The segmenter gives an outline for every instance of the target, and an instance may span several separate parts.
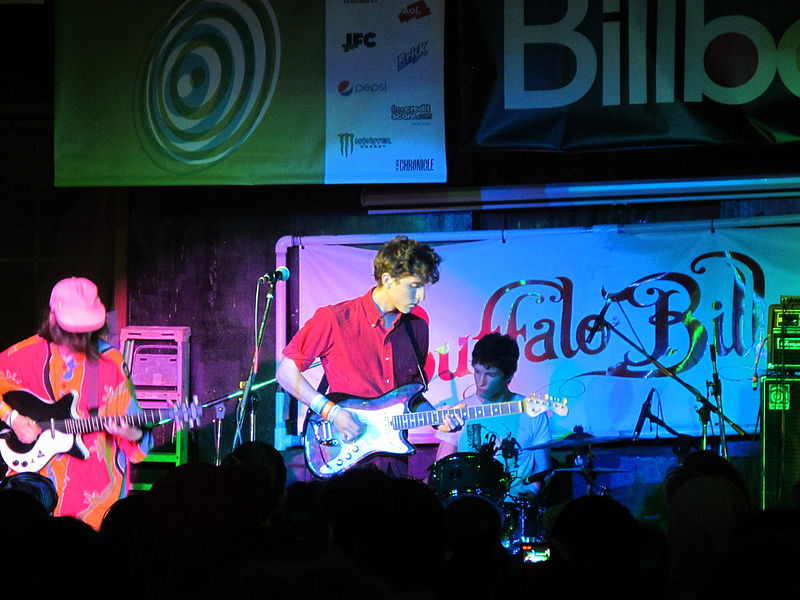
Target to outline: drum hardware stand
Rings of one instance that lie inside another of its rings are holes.
[[[725,420],[738,434],[743,436],[747,433],[739,426],[724,414],[720,406],[716,407],[709,402],[702,393],[678,376],[666,367],[635,342],[619,331],[617,327],[605,320],[602,314],[597,319],[600,328],[604,328],[615,334],[645,357],[645,359],[657,368],[660,373],[674,380],[695,396],[695,399],[699,402],[701,406],[698,410],[698,414],[703,409],[718,414],[720,421],[720,428]],[[703,447],[705,450],[707,443],[707,438],[705,428],[703,434]],[[613,301],[618,301],[615,297]],[[608,298],[612,298],[611,294]],[[701,414],[701,422],[703,417]]]
[[[221,439],[222,423],[226,413],[226,409],[224,403],[220,403],[215,406],[215,415],[213,420],[214,426],[215,452],[215,465],[220,467],[221,461]]]
[[[587,494],[605,496],[609,494],[609,488],[596,484],[597,473],[594,467],[594,456],[591,451],[591,447],[586,447],[586,454],[581,454],[578,448],[573,462],[587,483]]]

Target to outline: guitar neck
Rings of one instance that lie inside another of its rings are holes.
[[[43,430],[53,428],[65,433],[80,434],[96,432],[104,430],[106,424],[122,421],[131,426],[142,427],[152,426],[173,419],[174,415],[173,410],[151,409],[145,409],[141,413],[116,416],[92,417],[81,419],[68,419],[43,421],[38,423]]]
[[[446,417],[458,416],[465,421],[488,417],[494,417],[519,413],[524,411],[523,401],[519,400],[491,403],[461,408],[408,413],[392,416],[391,425],[394,430],[404,430],[427,426],[435,427],[443,423]]]

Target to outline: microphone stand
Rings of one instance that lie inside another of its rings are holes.
[[[707,389],[710,388],[715,399],[718,412],[722,412],[722,385],[718,374],[716,358],[716,345],[718,337],[716,321],[714,321],[713,333],[714,337],[714,341],[709,347],[710,354],[712,365],[712,381],[707,383]],[[724,458],[728,458],[726,435],[724,421],[720,420],[719,425],[720,447],[720,455]]]
[[[229,394],[211,400],[202,405],[203,409],[211,407],[215,407],[215,415],[214,419],[215,429],[216,463],[219,466],[220,458],[221,424],[226,414],[226,408],[224,403],[235,398],[242,398],[245,393],[241,390]],[[277,383],[277,379],[273,378],[261,382],[252,384],[250,391],[252,393],[266,386]],[[320,361],[317,361],[310,366],[315,367],[321,365]]]
[[[604,319],[600,326],[608,329],[617,335],[641,354],[664,375],[674,380],[694,395],[696,399],[702,406],[697,410],[703,420],[703,410],[715,413],[720,417],[720,425],[724,421],[728,422],[731,426],[738,434],[743,436],[746,434],[744,430],[730,419],[722,412],[721,407],[715,407],[706,399],[704,395],[695,388],[672,372],[631,339],[622,333],[613,325]],[[707,432],[705,426],[705,422],[703,422],[703,447],[705,450],[707,443]]]
[[[682,435],[673,428],[668,425],[661,419],[655,415],[650,411],[648,411],[647,419],[654,423],[658,426],[663,428],[673,435],[677,437],[685,437],[683,433]]]
[[[271,278],[263,277],[259,279],[258,286],[265,280],[268,284],[268,289],[266,297],[266,303],[260,324],[256,332],[254,351],[248,376],[244,383],[242,395],[237,407],[237,413],[236,430],[233,445],[234,450],[242,441],[242,430],[244,415],[249,409],[251,425],[250,430],[250,441],[255,441],[255,423],[257,403],[251,397],[254,380],[257,373],[259,353],[265,329],[266,321],[273,300],[276,280]],[[256,311],[258,303],[258,299],[256,294]]]

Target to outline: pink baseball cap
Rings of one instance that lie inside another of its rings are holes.
[[[71,277],[60,281],[53,287],[50,300],[50,308],[59,326],[66,331],[77,333],[93,332],[103,327],[106,319],[106,311],[97,294],[97,285],[85,278]]]

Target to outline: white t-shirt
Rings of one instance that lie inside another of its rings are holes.
[[[496,451],[495,458],[504,464],[506,472],[512,477],[509,493],[513,496],[537,491],[534,486],[522,484],[524,477],[550,469],[550,458],[548,449],[529,450],[534,446],[550,441],[551,435],[548,418],[546,412],[533,417],[523,412],[515,414],[487,417],[467,421],[462,429],[456,432],[436,432],[437,439],[455,446],[458,452],[478,452],[483,445],[493,442]],[[474,393],[462,401],[467,407],[483,405],[484,401]],[[521,395],[515,394],[507,400],[520,401],[524,399]]]

